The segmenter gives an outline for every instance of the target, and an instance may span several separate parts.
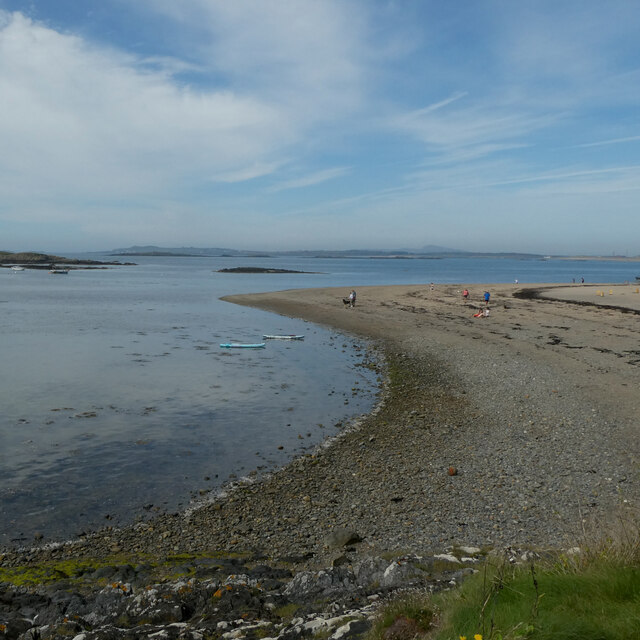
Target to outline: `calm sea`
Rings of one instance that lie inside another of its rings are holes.
[[[188,258],[130,257],[137,265],[52,275],[45,271],[0,271],[0,346],[4,373],[0,393],[0,544],[29,543],[38,532],[48,539],[60,539],[110,524],[125,524],[160,511],[175,510],[239,477],[272,470],[339,431],[340,424],[372,408],[378,387],[375,373],[365,366],[367,351],[363,342],[304,322],[219,301],[226,294],[327,286],[350,288],[373,284],[527,282],[623,282],[640,275],[634,263],[492,259],[440,259]],[[269,342],[263,350],[223,350],[220,341],[259,342],[263,334],[301,333],[304,342]],[[302,274],[222,274],[217,269],[236,266],[262,266],[313,272]],[[91,255],[107,261],[114,257]]]

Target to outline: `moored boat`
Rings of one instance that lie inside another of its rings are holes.
[[[220,346],[222,348],[264,348],[266,343],[221,343]]]
[[[288,335],[268,335],[266,334],[262,336],[263,339],[280,340],[303,340],[305,335],[286,334]]]

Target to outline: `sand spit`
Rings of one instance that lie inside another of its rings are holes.
[[[617,309],[577,305],[569,301],[515,298],[519,285],[469,285],[470,300],[462,301],[462,285],[360,287],[356,308],[344,308],[342,289],[318,289],[234,296],[226,300],[304,319],[374,340],[388,364],[389,389],[383,405],[342,438],[261,481],[241,486],[216,502],[189,513],[167,515],[120,530],[105,530],[55,548],[6,553],[4,563],[42,560],[46,558],[209,552],[246,552],[322,565],[338,552],[330,534],[348,530],[353,555],[440,551],[451,545],[561,547],[575,544],[586,521],[606,522],[621,508],[636,509],[640,496],[638,425],[640,369],[640,318]],[[476,318],[473,313],[484,307],[483,290],[491,291],[490,316]],[[560,290],[548,285],[526,285],[540,294],[558,298]],[[573,296],[595,298],[589,287],[567,288]],[[635,284],[618,293],[632,300]]]

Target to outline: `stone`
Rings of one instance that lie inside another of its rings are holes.
[[[331,640],[340,640],[355,637],[360,637],[371,628],[371,623],[367,620],[351,620],[337,629],[335,633],[330,636]]]
[[[477,547],[469,546],[461,546],[457,548],[464,554],[469,556],[473,556],[481,553],[481,549]]]
[[[324,539],[324,546],[331,548],[340,548],[363,541],[361,537],[355,530],[347,528],[338,528],[327,535]]]

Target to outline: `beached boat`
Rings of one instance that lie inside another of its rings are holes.
[[[220,346],[222,348],[264,348],[266,343],[221,343]]]
[[[278,340],[304,340],[304,335],[296,335],[292,334],[282,335],[268,335],[266,334],[262,336],[263,339]]]

